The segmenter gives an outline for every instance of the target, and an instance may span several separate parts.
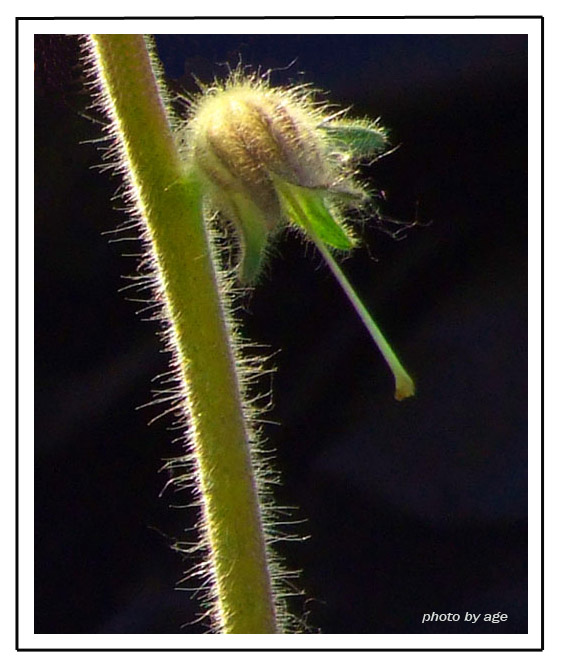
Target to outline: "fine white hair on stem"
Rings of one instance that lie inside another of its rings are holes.
[[[221,631],[211,555],[204,525],[204,500],[199,488],[195,460],[193,423],[184,391],[180,360],[175,342],[175,336],[160,274],[151,251],[151,239],[139,212],[135,184],[129,180],[129,169],[124,149],[119,140],[115,121],[110,120],[104,127],[104,142],[100,144],[102,163],[98,168],[110,170],[122,183],[114,197],[122,202],[124,223],[108,233],[114,243],[138,243],[142,248],[136,273],[124,277],[128,282],[124,289],[130,299],[140,303],[139,314],[158,325],[158,335],[169,357],[168,372],[157,378],[152,389],[152,398],[143,407],[159,407],[159,413],[150,419],[150,423],[163,419],[170,421],[174,429],[180,428],[183,453],[168,460],[162,467],[171,477],[164,485],[164,493],[189,494],[191,500],[183,503],[200,509],[201,518],[197,526],[195,539],[185,542],[181,537],[174,547],[194,562],[180,583],[182,587],[189,581],[199,580],[191,589],[200,597],[204,608],[201,620],[209,621],[211,631]],[[235,362],[245,419],[246,431],[252,458],[266,538],[269,562],[274,585],[279,631],[284,632],[299,626],[291,618],[287,609],[287,596],[298,592],[291,581],[297,572],[287,572],[274,551],[274,544],[286,538],[284,527],[286,509],[278,507],[271,488],[279,482],[279,475],[274,469],[272,458],[266,450],[262,430],[262,422],[271,405],[271,390],[257,394],[257,384],[273,370],[271,357],[244,337],[241,324],[236,315],[249,293],[249,289],[239,284],[233,261],[233,238],[222,231],[214,211],[209,208],[207,224],[211,249],[218,282],[225,322],[234,345]],[[111,106],[94,75],[93,55],[86,47],[84,60],[96,109],[112,120]],[[180,121],[172,114],[167,94],[154,59],[161,95],[167,107],[171,126],[177,128]]]

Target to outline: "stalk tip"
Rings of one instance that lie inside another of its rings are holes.
[[[412,379],[408,374],[404,373],[403,375],[395,377],[395,400],[401,401],[407,398],[414,396],[416,390],[415,385]]]

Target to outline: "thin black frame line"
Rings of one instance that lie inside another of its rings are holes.
[[[541,608],[541,648],[320,648],[305,649],[289,648],[106,648],[19,648],[19,633],[19,484],[19,432],[18,427],[19,405],[18,397],[19,379],[19,283],[18,279],[19,263],[19,209],[18,205],[19,185],[18,171],[19,161],[19,85],[18,72],[19,22],[26,20],[76,20],[81,18],[102,20],[143,19],[148,20],[181,18],[191,20],[245,19],[267,19],[362,18],[452,18],[464,19],[483,18],[540,19],[541,25],[541,241],[541,323],[543,338],[541,349],[541,376],[542,382],[541,401],[542,413],[544,414],[544,225],[545,218],[544,201],[544,51],[544,15],[485,15],[459,16],[441,15],[443,16],[333,17],[15,17],[15,75],[15,127],[16,131],[15,144],[15,339],[15,533],[16,540],[15,547],[15,649],[20,652],[221,652],[539,652],[544,651],[544,615],[545,609],[544,578],[544,417],[541,426]]]
[[[15,154],[15,591],[15,640],[16,650],[19,649],[19,535],[19,435],[18,425],[19,419],[19,306],[18,296],[19,292],[19,239],[18,235],[19,225],[19,90],[18,68],[19,38],[18,24],[16,19],[15,30]]]
[[[37,20],[44,20],[48,21],[55,20],[237,20],[338,20],[360,20],[377,19],[381,20],[394,19],[542,19],[544,15],[481,15],[423,15],[369,16],[292,16],[85,16],[20,17],[16,17],[16,21]]]
[[[65,648],[20,648],[19,652],[308,652],[429,652],[541,652],[544,648],[309,648],[181,648]]]
[[[545,88],[544,73],[544,17],[541,17],[541,390],[541,516],[541,651],[544,650],[544,627],[545,597],[544,592],[545,572],[544,568],[545,558],[544,537],[545,533],[544,492],[544,445],[545,441],[544,432],[544,349],[544,235],[545,210],[544,206],[545,166],[544,119],[545,101],[544,92]]]

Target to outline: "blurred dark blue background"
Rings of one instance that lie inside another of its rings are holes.
[[[267,277],[247,305],[244,328],[249,337],[278,351],[273,385],[274,405],[265,432],[276,451],[284,485],[276,491],[280,504],[299,507],[293,514],[306,541],[280,544],[290,569],[303,569],[299,584],[307,593],[292,602],[295,611],[322,633],[527,632],[527,36],[518,35],[158,35],[157,48],[173,88],[195,89],[193,74],[206,83],[227,72],[226,63],[274,69],[273,84],[310,81],[355,115],[379,116],[401,148],[364,171],[375,190],[387,192],[383,214],[406,220],[434,221],[410,230],[405,240],[396,242],[370,221],[363,230],[365,244],[343,266],[417,381],[416,399],[397,404],[388,371],[351,307],[314,252],[289,233],[282,238]],[[194,510],[168,508],[188,499],[160,492],[169,477],[157,471],[163,460],[181,453],[165,418],[147,427],[160,408],[135,409],[151,399],[152,378],[167,370],[167,356],[160,352],[156,324],[141,322],[134,312],[140,307],[117,292],[135,269],[136,244],[110,244],[101,232],[114,229],[125,219],[119,201],[109,201],[120,183],[92,166],[102,161],[96,144],[81,142],[101,136],[101,128],[84,117],[90,115],[76,37],[39,34],[36,38],[35,176],[36,466],[35,632],[40,633],[201,633],[204,625],[192,624],[200,610],[193,594],[173,589],[194,559],[184,560],[168,546],[195,522]],[[422,613],[508,613],[506,625],[421,624]]]

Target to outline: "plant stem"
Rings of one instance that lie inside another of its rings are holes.
[[[171,337],[186,394],[200,489],[203,500],[206,537],[209,545],[221,633],[278,633],[257,491],[253,473],[240,390],[228,326],[224,317],[219,287],[203,218],[200,186],[179,158],[144,37],[140,35],[91,35],[90,44],[105,103],[112,118],[138,212],[145,221],[171,324]]]
[[[324,243],[313,237],[314,242],[353,306],[382,354],[393,375],[395,383],[395,399],[402,400],[415,394],[414,382],[405,369],[371,315],[353,288],[345,275]]]
[[[415,384],[399,360],[392,348],[336,261],[333,257],[325,242],[321,239],[314,229],[311,221],[303,206],[296,196],[297,187],[291,187],[279,178],[277,184],[287,206],[290,206],[297,218],[301,220],[301,225],[308,233],[309,237],[313,241],[345,293],[350,302],[358,314],[377,346],[393,375],[395,384],[395,398],[400,401],[415,394]]]

